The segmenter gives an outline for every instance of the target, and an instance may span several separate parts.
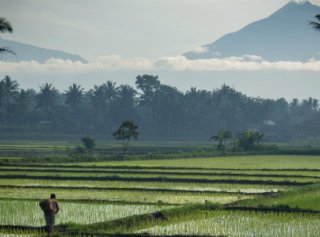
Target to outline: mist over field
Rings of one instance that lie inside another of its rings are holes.
[[[320,236],[320,43],[320,0],[106,0],[0,0],[0,236],[120,236],[151,237],[168,236],[195,237],[237,236],[286,237]]]

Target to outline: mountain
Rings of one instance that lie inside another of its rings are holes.
[[[86,60],[81,57],[80,56],[61,51],[42,48],[14,41],[8,40],[1,38],[0,39],[0,46],[3,47],[8,47],[16,53],[16,56],[9,54],[7,54],[1,55],[3,61],[14,62],[25,61],[29,61],[34,60],[43,63],[47,60],[51,58],[57,58],[67,60],[86,62],[88,62]]]
[[[246,55],[252,55],[259,56],[266,60],[273,61],[286,60],[303,61],[307,61],[312,58],[316,59],[320,59],[320,33],[311,28],[309,24],[310,20],[314,20],[315,15],[320,14],[320,7],[314,5],[307,1],[290,1],[290,2],[267,18],[254,22],[246,26],[242,29],[236,32],[225,35],[216,41],[202,47],[201,51],[191,51],[186,53],[185,56],[190,59],[221,58],[236,56],[239,57]]]

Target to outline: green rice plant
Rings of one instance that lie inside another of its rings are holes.
[[[78,163],[78,165],[87,166],[110,166],[112,165],[117,166],[121,165],[136,166],[142,166],[155,167],[160,166],[167,167],[171,167],[214,168],[256,169],[320,169],[319,156],[288,155],[259,155],[249,156],[243,155],[245,156],[231,156],[223,157],[201,158],[180,159],[156,160],[148,160],[126,161],[118,161],[102,162]]]
[[[119,173],[97,173],[91,172],[83,173],[79,171],[78,172],[70,172],[70,170],[58,170],[55,172],[46,172],[42,170],[34,171],[35,170],[26,171],[21,171],[17,170],[13,171],[2,171],[0,178],[4,178],[7,176],[21,176],[25,175],[26,178],[31,177],[35,177],[35,178],[40,176],[44,179],[48,179],[51,177],[59,177],[62,179],[80,178],[85,180],[86,178],[90,179],[94,177],[101,178],[111,179],[112,178],[122,178],[134,181],[144,178],[157,179],[176,179],[183,183],[183,179],[187,181],[194,180],[194,182],[201,182],[201,180],[214,180],[212,181],[220,180],[233,180],[238,181],[242,180],[244,183],[246,180],[251,181],[258,181],[293,182],[298,182],[302,183],[313,182],[320,182],[320,177],[314,176],[310,177],[288,176],[281,177],[273,176],[261,176],[260,177],[258,173],[256,176],[245,174],[240,175],[231,173],[213,175],[193,175],[189,173],[173,174],[168,173],[162,174],[143,173],[125,173],[127,172]]]
[[[28,233],[29,232],[20,231],[16,231],[13,233],[1,233],[0,231],[0,236],[3,237],[33,237],[36,235],[32,234]]]
[[[34,189],[12,188],[2,188],[0,191],[0,198],[13,199],[19,198],[28,199],[43,199],[48,197],[52,193],[56,193],[58,198],[66,200],[70,199],[73,200],[103,200],[111,202],[145,203],[183,204],[202,203],[209,202],[228,203],[241,200],[247,198],[252,198],[256,196],[254,195],[222,194],[218,193],[214,194],[191,193],[177,192],[153,192],[112,190],[114,191],[86,190],[56,189],[52,188],[44,189]]]
[[[307,236],[314,237],[319,236],[320,230],[320,214],[284,213],[268,213],[233,211],[211,211],[206,213],[207,217],[185,221],[180,223],[172,224],[161,226],[155,226],[150,228],[139,230],[138,233],[146,233],[154,235],[217,235],[247,237],[251,236],[268,237],[296,237]]]
[[[250,200],[243,201],[238,203],[237,206],[256,207],[260,207],[262,206],[269,207],[285,205],[294,208],[313,210],[320,211],[320,184],[313,185],[297,188],[284,192],[279,193],[278,197],[260,197]]]
[[[137,205],[119,205],[109,204],[105,205],[97,204],[75,203],[68,203],[60,202],[60,210],[56,217],[56,223],[58,224],[71,222],[81,224],[87,224],[112,220],[128,216],[154,212],[163,209],[171,207],[167,206]],[[45,224],[43,213],[39,206],[38,202],[32,201],[16,201],[9,200],[5,201],[0,201],[0,225],[15,225],[38,226],[42,226]]]
[[[10,185],[33,186],[45,186],[49,188],[53,186],[68,187],[93,187],[126,188],[140,188],[159,189],[182,190],[207,191],[228,192],[242,192],[255,194],[259,193],[272,192],[279,192],[277,191],[292,189],[291,186],[259,185],[247,184],[230,184],[216,183],[212,184],[208,183],[193,183],[181,182],[177,183],[169,182],[135,182],[113,181],[89,181],[83,180],[79,181],[71,180],[62,180],[58,182],[51,180],[43,180],[21,179],[0,179],[0,185]]]

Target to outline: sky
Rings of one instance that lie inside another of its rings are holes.
[[[228,33],[236,31],[254,21],[265,18],[286,4],[289,0],[0,0],[0,16],[5,17],[11,22],[15,30],[13,34],[2,34],[1,37],[42,47],[60,50],[79,55],[91,62],[85,65],[57,60],[52,60],[44,65],[34,62],[0,65],[0,77],[9,72],[23,87],[37,87],[46,82],[52,83],[59,89],[65,88],[73,82],[80,82],[86,89],[110,79],[115,81],[119,84],[126,83],[134,86],[135,75],[144,74],[157,74],[164,83],[175,86],[179,89],[186,90],[192,86],[209,90],[220,86],[226,83],[252,96],[276,98],[284,97],[288,98],[314,96],[318,94],[320,83],[317,79],[320,66],[320,62],[312,62],[305,64],[298,64],[276,62],[275,64],[254,62],[242,63],[243,59],[227,59],[227,61],[205,61],[200,63],[187,61],[179,55],[214,41]],[[272,83],[280,83],[284,86],[293,83],[292,90],[273,89]],[[320,5],[320,0],[311,0],[313,4]],[[217,68],[212,72],[208,72],[207,68]],[[262,70],[261,74],[254,74],[249,71],[258,72]],[[264,88],[271,88],[267,92]],[[190,72],[190,68],[196,69]],[[306,83],[302,80],[310,80]],[[307,84],[301,87],[302,83]]]
[[[2,36],[8,39],[52,49],[57,49],[80,55],[90,61],[102,56],[115,54],[124,57],[142,57],[150,59],[161,57],[178,55],[214,41],[225,34],[235,31],[254,21],[268,16],[288,2],[287,0],[149,0],[11,0],[0,0],[0,15],[10,20],[15,30],[14,34]],[[312,2],[319,5],[319,0]]]

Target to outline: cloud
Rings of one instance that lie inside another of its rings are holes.
[[[157,71],[161,70],[168,71],[264,71],[268,70],[289,71],[320,71],[320,61],[312,59],[307,62],[291,61],[280,61],[272,62],[264,60],[261,57],[253,55],[245,55],[241,57],[218,58],[206,59],[190,60],[183,56],[165,57],[153,60],[142,58],[125,58],[118,55],[113,55],[109,56],[103,56],[98,58],[94,61],[89,63],[76,62],[69,60],[55,59],[53,58],[48,60],[44,63],[40,63],[35,61],[13,62],[0,62],[0,71],[8,73],[12,72],[37,73],[48,73],[52,72],[57,73],[79,73],[105,71],[126,71],[130,70],[141,71]]]
[[[307,2],[309,0],[290,0],[290,2],[297,3],[298,4],[302,4]]]
[[[208,47],[206,46],[201,46],[199,47],[198,47],[192,50],[192,51],[190,52],[199,54],[206,53],[208,52]]]

